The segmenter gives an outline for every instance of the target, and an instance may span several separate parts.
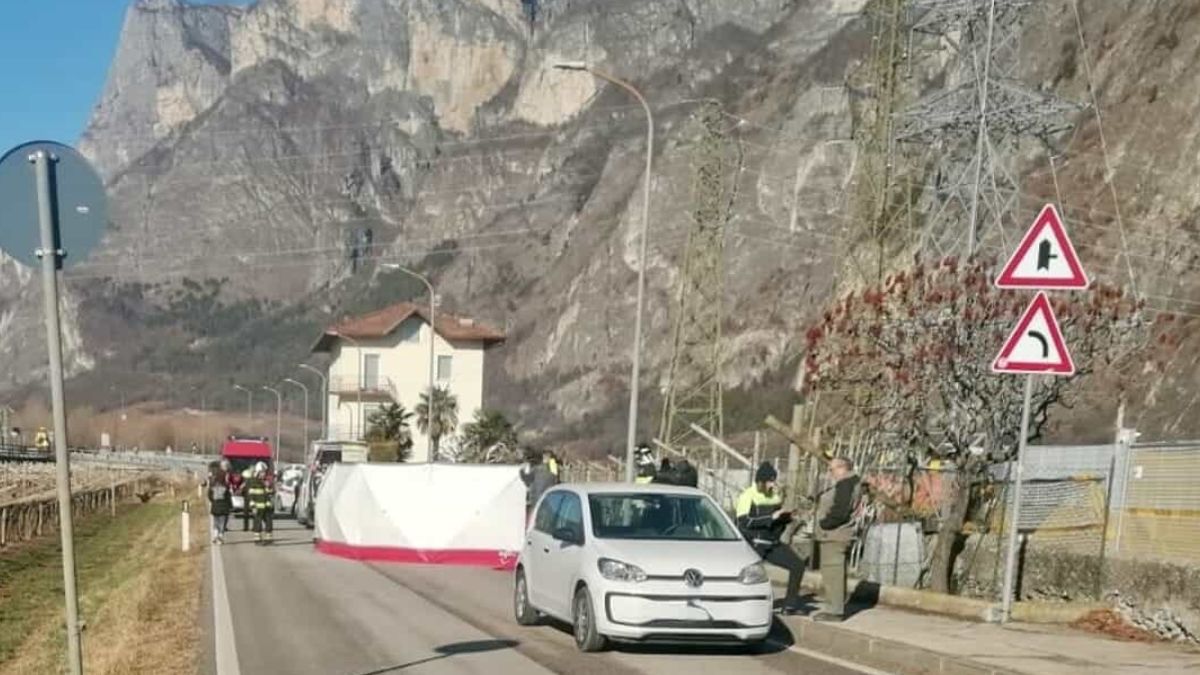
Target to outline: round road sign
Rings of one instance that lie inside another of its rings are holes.
[[[17,146],[0,157],[0,250],[26,265],[34,266],[39,262],[35,252],[40,248],[37,191],[35,165],[29,158],[38,151],[46,151],[51,157],[51,193],[57,195],[58,246],[65,252],[64,267],[80,263],[99,242],[107,226],[107,199],[103,184],[87,159],[69,146],[49,141],[35,141]]]

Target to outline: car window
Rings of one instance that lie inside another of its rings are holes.
[[[564,493],[560,491],[547,494],[541,501],[535,520],[535,529],[544,533],[551,534],[553,530],[556,512],[557,507],[561,500]]]
[[[660,540],[727,541],[741,538],[712,500],[702,496],[682,494],[635,493],[631,494],[606,494],[590,495],[589,500],[594,535],[599,538]]]
[[[555,520],[555,531],[566,528],[582,537],[583,533],[583,519],[581,499],[573,493],[563,493],[563,499],[557,510],[557,516]]]

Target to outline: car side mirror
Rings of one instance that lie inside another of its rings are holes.
[[[553,534],[554,539],[570,544],[578,545],[582,544],[582,535],[574,529],[570,527],[560,527],[555,530]]]

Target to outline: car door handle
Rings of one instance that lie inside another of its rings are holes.
[[[548,547],[543,547],[543,551],[544,553],[548,553],[550,552],[550,548]]]

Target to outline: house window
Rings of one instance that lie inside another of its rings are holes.
[[[362,389],[368,391],[373,391],[379,389],[380,355],[376,354],[366,354],[363,358],[363,376]]]
[[[410,319],[402,324],[399,331],[400,337],[400,341],[403,343],[415,344],[420,342],[420,335],[422,324],[420,321]]]
[[[437,356],[437,379],[440,381],[447,381],[451,379],[452,373],[452,356],[447,355]]]
[[[360,421],[360,427],[361,432],[359,436],[365,439],[371,430],[371,425],[370,421],[372,416],[381,409],[380,404],[374,403],[364,403],[361,408],[361,413],[362,417]]]

